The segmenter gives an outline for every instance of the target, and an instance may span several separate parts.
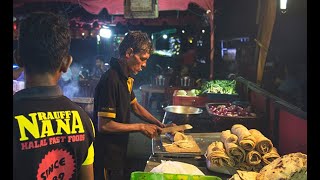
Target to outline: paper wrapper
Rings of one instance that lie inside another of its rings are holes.
[[[262,158],[263,163],[267,165],[269,164],[276,159],[280,157],[280,155],[278,153],[276,148],[274,146],[270,152],[263,155]]]
[[[253,151],[248,152],[246,156],[246,160],[245,160],[248,165],[254,166],[260,164],[262,158],[261,155],[258,151],[253,150]]]
[[[259,153],[263,155],[270,152],[273,147],[273,145],[270,139],[266,138],[261,132],[255,129],[250,129],[249,131],[253,137],[254,137],[256,141],[255,148]]]
[[[255,138],[254,138],[246,127],[240,124],[236,124],[232,126],[231,131],[234,134],[238,137],[238,142],[241,147],[246,150],[249,151],[253,150],[255,147]]]

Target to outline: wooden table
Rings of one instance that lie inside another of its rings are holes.
[[[142,100],[141,105],[148,108],[149,106],[149,97],[153,94],[151,93],[155,93],[164,94],[165,92],[165,88],[166,90],[165,86],[158,86],[150,84],[145,84],[147,85],[141,85],[139,89],[140,89],[141,93]]]

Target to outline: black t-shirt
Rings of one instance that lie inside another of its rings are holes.
[[[111,68],[102,75],[99,82],[96,87],[94,97],[94,119],[95,129],[98,130],[98,116],[105,117],[117,122],[126,124],[130,123],[130,104],[137,100],[133,91],[133,78],[129,77],[128,74],[125,70],[126,65],[122,63],[117,59],[112,58],[110,62]],[[103,133],[97,132],[96,147],[98,146],[106,160],[106,162],[110,168],[123,167],[124,162],[123,162],[126,155],[129,133]]]
[[[59,86],[51,86],[49,87],[36,87],[24,89],[16,93],[13,97],[13,173],[14,179],[79,179],[81,165],[85,165],[92,164],[94,159],[94,151],[93,147],[94,135],[94,128],[91,120],[87,113],[79,106],[63,95]]]

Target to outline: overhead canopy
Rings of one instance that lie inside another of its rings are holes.
[[[23,4],[34,3],[38,3],[61,2],[77,4],[78,4],[84,8],[87,11],[92,14],[98,14],[104,9],[106,9],[110,15],[123,15],[124,13],[124,0],[13,0],[13,4],[14,8],[16,8],[25,5]],[[206,10],[212,10],[213,8],[213,0],[158,0],[158,5],[159,11],[179,10],[183,11],[188,9],[188,7],[189,3],[193,3],[197,4],[202,8]]]
[[[82,7],[88,12],[92,14],[98,15],[103,9],[107,10],[109,15],[124,15],[125,11],[125,0],[13,0],[13,9],[22,7],[27,4],[34,3],[40,4],[53,3],[66,3],[77,4]],[[190,3],[197,4],[200,8],[204,9],[209,20],[210,28],[210,79],[213,79],[213,61],[214,55],[214,25],[213,20],[214,14],[213,16],[214,10],[214,0],[158,0],[158,11],[170,11],[175,10],[180,11],[184,11],[188,9]],[[140,0],[139,3],[143,3],[143,1],[148,2],[147,0]],[[133,1],[135,0],[130,0]]]

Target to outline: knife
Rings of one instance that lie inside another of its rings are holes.
[[[163,128],[162,129],[161,134],[162,134],[178,131],[183,131],[188,129],[192,129],[193,127],[189,124],[186,124],[182,125],[174,126]]]

